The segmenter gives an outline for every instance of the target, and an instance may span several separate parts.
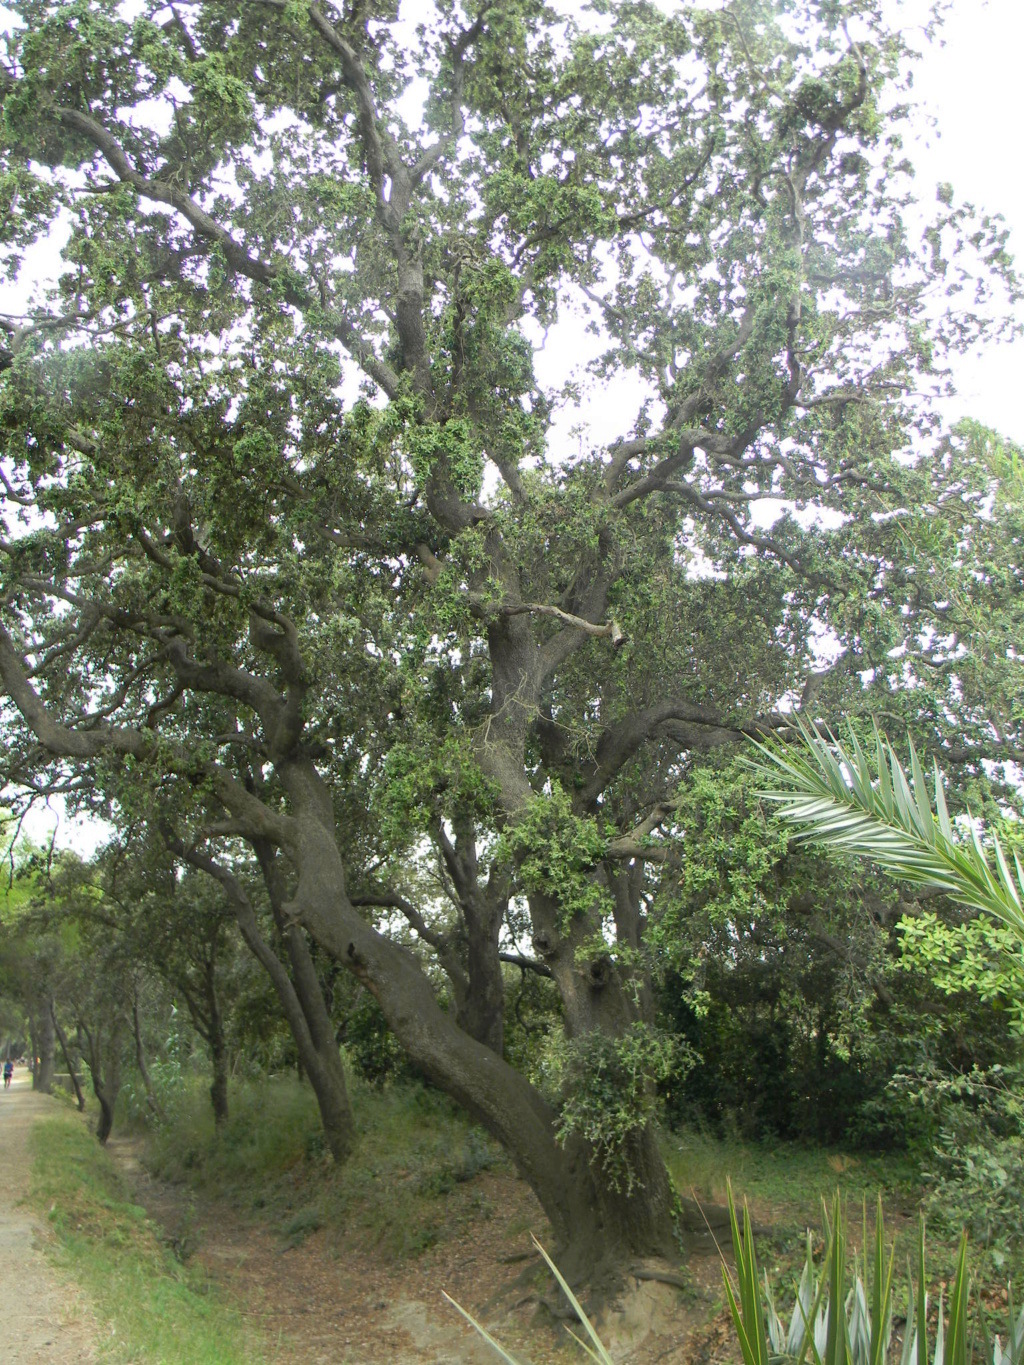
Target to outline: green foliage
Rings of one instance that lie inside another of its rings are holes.
[[[407,434],[410,462],[414,473],[420,480],[428,481],[438,462],[443,464],[454,485],[462,497],[471,500],[478,497],[484,464],[484,456],[473,436],[470,424],[463,419],[453,419],[441,426],[431,423],[418,423]]]
[[[616,1039],[594,1031],[582,1039],[562,1040],[553,1051],[552,1071],[561,1097],[558,1132],[563,1141],[572,1135],[584,1139],[595,1163],[605,1174],[614,1187],[632,1195],[636,1178],[630,1160],[630,1138],[648,1125],[660,1109],[656,1085],[685,1070],[688,1059],[685,1047],[677,1038],[637,1022]]]
[[[346,1012],[342,1025],[341,1038],[345,1054],[357,1074],[372,1085],[381,1086],[392,1081],[406,1081],[410,1079],[410,1068],[403,1051],[387,1023],[379,1006],[367,992],[360,992],[357,1003]]]
[[[729,974],[710,966],[703,979],[704,1004],[698,1015],[688,1004],[686,983],[669,974],[661,994],[662,1026],[677,1032],[695,1057],[687,1073],[671,1077],[665,1089],[666,1118],[673,1127],[701,1124],[720,1137],[737,1136],[753,1142],[800,1142],[870,1149],[902,1144],[906,1127],[878,1100],[903,1058],[893,1057],[877,1044],[891,1026],[882,1011],[861,1009],[843,998],[842,987],[849,968],[831,962],[827,953],[803,962],[806,974],[788,983],[776,964],[776,956],[793,958],[805,950],[799,934],[786,941],[769,943],[769,958],[761,972],[752,965]],[[849,1046],[839,1046],[844,1032],[854,1033]]]
[[[934,766],[934,812],[928,798],[923,771],[911,744],[911,780],[907,778],[892,749],[877,732],[873,764],[852,736],[848,750],[828,745],[801,723],[802,757],[761,749],[768,761],[760,771],[782,773],[784,789],[771,797],[782,802],[786,817],[803,828],[805,837],[823,839],[877,860],[888,870],[913,882],[941,887],[962,903],[986,912],[966,925],[949,927],[931,915],[901,922],[904,967],[929,976],[943,994],[973,996],[1006,1013],[1019,1033],[1024,876],[1017,850],[1011,848],[1012,865],[998,837],[990,833],[991,856],[974,821],[968,817],[969,843],[960,836],[947,813],[940,770]],[[933,1186],[929,1202],[939,1223],[965,1223],[997,1258],[1019,1241],[1019,1205],[1024,1187],[1024,1164],[1021,1159],[1022,1118],[1019,1069],[1006,1074],[998,1063],[985,1071],[976,1066],[958,1075],[926,1070],[898,1079],[905,1102],[931,1112],[933,1139],[928,1175]]]
[[[922,911],[902,917],[897,926],[900,939],[899,965],[904,970],[925,975],[937,990],[948,996],[968,994],[991,1008],[1007,1015],[1015,1032],[1024,1032],[1024,956],[1019,935],[1013,930],[982,914],[964,923],[951,925],[932,912]]]
[[[484,777],[466,736],[461,730],[449,730],[435,743],[428,734],[417,735],[414,741],[399,741],[389,749],[384,766],[385,783],[380,800],[380,810],[387,838],[398,848],[404,848],[415,833],[428,833],[440,812],[450,818],[455,811],[483,814],[493,809],[495,786]]]
[[[119,1091],[119,1105],[128,1127],[135,1128],[153,1120],[153,1108],[151,1098],[165,1116],[173,1113],[182,1103],[185,1090],[195,1075],[195,1068],[183,1065],[179,1056],[149,1058],[148,1069],[153,1088],[152,1098],[146,1091],[139,1077],[132,1071]]]
[[[674,813],[687,849],[670,907],[661,917],[662,936],[668,947],[679,939],[678,917],[699,914],[713,924],[748,923],[778,912],[780,895],[778,868],[788,851],[789,835],[782,821],[768,819],[752,790],[752,784],[735,762],[703,764],[690,773],[677,794]],[[793,894],[793,884],[787,883],[786,894]],[[671,910],[678,904],[677,916]]]
[[[995,1064],[985,1070],[977,1066],[959,1073],[926,1066],[894,1078],[911,1122],[923,1126],[929,1141],[920,1158],[929,1222],[945,1234],[964,1227],[998,1271],[1008,1264],[1020,1267],[1024,1240],[1019,1212],[1024,1198],[1024,1072],[1019,1062],[1010,1068]]]
[[[501,834],[496,855],[515,869],[518,879],[526,892],[547,897],[557,906],[561,922],[567,926],[576,918],[583,918],[610,909],[608,894],[595,880],[594,871],[606,848],[607,839],[601,832],[596,818],[574,814],[570,797],[560,785],[554,785],[550,793],[533,796],[520,816]]]
[[[735,759],[696,764],[677,793],[673,814],[685,853],[678,875],[662,884],[653,903],[649,936],[665,974],[659,990],[663,1024],[684,1038],[695,1054],[695,1063],[685,1076],[673,1077],[665,1098],[671,1122],[707,1122],[716,1132],[736,1132],[747,1137],[834,1142],[871,1141],[863,1110],[885,1085],[897,1063],[880,1052],[876,1040],[890,1027],[880,1002],[894,995],[892,949],[882,921],[895,894],[851,860],[802,847],[772,811],[760,802],[752,775]]]
[[[235,863],[245,842],[281,852],[300,915],[334,951],[364,934],[363,911],[379,907],[377,952],[338,959],[371,981],[394,1026],[442,1058],[446,1012],[394,985],[410,945],[432,984],[466,974],[473,944],[490,943],[489,986],[499,981],[496,926],[515,917],[520,941],[544,943],[568,1015],[579,953],[609,943],[608,1018],[621,1043],[658,959],[684,977],[698,1007],[708,958],[751,978],[761,943],[774,978],[751,1013],[800,1015],[783,1041],[796,1054],[823,1037],[827,1063],[849,1060],[867,1008],[840,971],[778,967],[811,941],[786,897],[823,884],[742,792],[718,795],[701,759],[811,685],[827,714],[864,713],[880,697],[939,744],[990,745],[978,697],[998,689],[1000,733],[1017,746],[1018,503],[1013,452],[972,429],[934,441],[935,417],[916,397],[940,382],[948,356],[996,328],[992,294],[1018,295],[1002,229],[944,194],[918,244],[899,122],[908,55],[881,2],[674,7],[600,0],[585,10],[512,0],[479,13],[439,0],[406,25],[388,2],[370,20],[306,5],[182,5],[168,21],[126,17],[119,0],[11,0],[0,49],[0,271],[61,227],[54,282],[0,341],[0,570],[5,709],[0,777],[70,792],[80,806]],[[636,384],[634,411],[567,447],[554,415],[578,400],[539,364],[547,333],[580,309],[599,353],[577,385]],[[279,1032],[258,1029],[259,993],[236,981],[237,1050],[284,1061]],[[170,896],[145,900],[169,959],[188,909]],[[603,1135],[592,1107],[571,1120],[616,1151],[646,1102],[635,1098]],[[652,1053],[578,1063],[655,1080],[668,1065]],[[762,526],[756,508],[765,496],[812,514]],[[823,631],[843,651],[843,667],[813,678]],[[859,934],[854,966],[879,975],[875,939]],[[816,914],[813,924],[842,942],[855,916]],[[471,1069],[444,1082],[461,1095],[485,1078]],[[935,296],[962,310],[938,319],[923,305]]]

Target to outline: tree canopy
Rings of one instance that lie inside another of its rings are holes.
[[[706,753],[784,723],[791,706],[825,715],[885,705],[960,763],[1016,758],[1023,749],[1011,675],[1019,512],[996,519],[1008,454],[980,428],[942,434],[927,399],[946,385],[948,354],[997,326],[1000,302],[1017,291],[1001,228],[942,195],[917,211],[899,136],[908,52],[874,0],[582,5],[209,0],[130,6],[110,0],[13,0],[14,24],[0,43],[0,268],[13,280],[26,247],[51,240],[58,281],[19,316],[0,319],[0,637],[5,777],[14,793],[54,793],[153,835],[222,878],[249,859],[274,861],[283,912],[371,991],[410,1058],[502,1140],[551,1217],[570,1276],[620,1270],[633,1256],[669,1253],[680,1214],[653,1136],[650,1096],[665,1056],[652,1016],[650,927],[688,849],[677,794]],[[555,983],[565,1030],[563,1089],[539,1089],[502,1057],[506,958]],[[566,431],[581,389],[615,384],[631,405],[599,436]],[[597,355],[576,384],[546,382],[544,345],[577,346],[584,328]],[[979,701],[999,688],[998,723]]]

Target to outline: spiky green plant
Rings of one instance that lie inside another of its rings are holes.
[[[983,911],[1005,924],[1024,942],[1024,867],[1014,851],[1009,858],[994,834],[984,844],[976,822],[968,817],[963,828],[954,825],[947,811],[940,768],[933,762],[933,797],[929,797],[925,772],[911,740],[909,777],[888,740],[875,728],[874,743],[866,749],[851,730],[844,745],[830,734],[824,739],[806,720],[795,714],[792,721],[800,739],[794,744],[756,743],[761,758],[748,763],[769,785],[758,796],[776,806],[784,819],[798,828],[801,836],[871,860],[884,870],[908,882],[939,888],[964,904]]]
[[[992,1341],[986,1341],[986,1357],[991,1361],[991,1365],[1020,1365],[1024,1357],[1024,1309],[1015,1317],[1012,1285],[1008,1289],[1007,1318],[1007,1336],[1005,1349],[998,1334]]]
[[[783,1327],[767,1275],[761,1283],[748,1211],[744,1205],[742,1235],[730,1188],[729,1201],[736,1279],[723,1264],[726,1294],[745,1365],[773,1365],[780,1360],[792,1360],[802,1365],[810,1358],[814,1365],[885,1365],[892,1334],[893,1252],[886,1253],[880,1200],[876,1211],[875,1232],[870,1257],[865,1217],[864,1244],[865,1261],[870,1260],[869,1289],[857,1273],[848,1286],[846,1230],[838,1194],[826,1222],[827,1251],[820,1271],[814,1265],[812,1240],[809,1234],[805,1262],[788,1331]],[[966,1263],[966,1235],[962,1239],[947,1313],[941,1296],[934,1348],[929,1356],[926,1330],[928,1299],[925,1289],[924,1224],[918,1239],[917,1285],[908,1274],[909,1304],[900,1365],[969,1365],[971,1356],[967,1335],[968,1273]],[[1010,1365],[1005,1361],[992,1355],[993,1365]]]

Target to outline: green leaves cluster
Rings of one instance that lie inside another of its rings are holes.
[[[689,1060],[687,1048],[679,1039],[638,1021],[617,1038],[595,1032],[559,1043],[553,1055],[553,1078],[561,1095],[557,1133],[563,1142],[574,1136],[584,1140],[594,1162],[615,1188],[632,1195],[639,1179],[631,1158],[630,1143],[632,1136],[647,1127],[660,1108],[657,1085],[684,1072]]]
[[[567,928],[575,919],[602,913],[610,907],[608,892],[595,880],[595,870],[607,848],[607,838],[594,817],[577,815],[573,812],[570,797],[560,785],[553,784],[550,793],[533,796],[520,816],[501,833],[496,855],[514,869],[519,882],[527,893],[540,895],[555,903],[561,924]]]
[[[1024,1034],[1024,963],[1019,936],[1012,930],[983,913],[961,924],[950,924],[932,912],[920,910],[914,914],[903,916],[897,926],[900,939],[900,968],[923,974],[936,989],[948,995],[969,993],[988,1005],[1007,1011],[1012,1016],[1014,1029]]]

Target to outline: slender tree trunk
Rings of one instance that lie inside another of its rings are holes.
[[[86,1105],[85,1097],[74,1065],[68,1039],[60,1023],[52,1001],[51,1006],[54,1027],[66,1064],[76,1098],[78,1110],[84,1112]]]
[[[500,933],[511,890],[506,872],[492,868],[488,881],[481,882],[477,853],[477,830],[472,820],[462,815],[454,820],[454,843],[441,822],[433,834],[461,911],[462,922],[457,934],[445,934],[431,940],[450,979],[456,1007],[456,1021],[471,1037],[503,1056],[505,993],[499,950]]]
[[[136,1063],[147,1097],[147,1104],[155,1119],[162,1121],[165,1116],[162,1107],[156,1097],[151,1076],[148,1069],[141,1027],[137,997],[133,997],[132,1016]]]
[[[336,1036],[304,930],[297,924],[286,926],[282,937],[291,967],[291,979],[308,1033],[308,1046],[297,1042],[300,1062],[304,1067],[316,1097],[326,1140],[333,1156],[339,1163],[347,1159],[354,1143],[354,1126],[344,1068]]]
[[[229,1060],[227,1043],[216,985],[215,968],[211,961],[207,968],[205,985],[206,989],[208,1022],[207,1042],[210,1050],[212,1073],[210,1095],[215,1125],[219,1131],[225,1125],[229,1117]]]
[[[113,1126],[116,1096],[112,1098],[106,1087],[93,1085],[100,1108],[100,1113],[97,1125],[97,1139],[101,1145],[105,1145],[111,1134]]]
[[[354,1144],[355,1132],[344,1069],[333,1024],[305,931],[286,916],[283,909],[284,893],[279,860],[271,848],[261,844],[256,849],[267,890],[273,916],[290,964],[289,979],[305,1025],[295,1036],[300,1072],[304,1067],[316,1097],[326,1141],[335,1161],[340,1163],[347,1159]]]
[[[79,1036],[85,1038],[86,1048],[80,1048],[90,1072],[93,1090],[100,1107],[100,1112],[97,1125],[97,1139],[104,1145],[112,1132],[117,1101],[121,1084],[121,1030],[116,1024],[112,1026],[109,1036],[104,1040],[102,1024],[91,1030],[83,1023],[79,1022]]]
[[[42,1001],[32,1020],[34,1064],[33,1071],[33,1089],[48,1094],[52,1093],[54,1072],[55,1040],[53,1008],[52,999],[48,997]]]
[[[293,978],[260,933],[251,905],[235,902],[236,915],[244,941],[267,972],[295,1041],[300,1061],[308,1076],[316,1098],[326,1142],[335,1161],[342,1164],[352,1152],[355,1134],[344,1069],[329,1015],[302,930],[298,925],[289,926],[283,936],[293,968]]]
[[[292,960],[295,981],[261,933],[252,904],[239,880],[213,859],[177,844],[175,852],[217,880],[230,900],[243,940],[268,974],[296,1044],[300,1066],[305,1069],[314,1090],[328,1147],[337,1163],[345,1161],[353,1149],[355,1134],[344,1070],[323,993],[301,928],[282,913],[278,875],[274,851],[263,842],[253,841],[270,900]]]

